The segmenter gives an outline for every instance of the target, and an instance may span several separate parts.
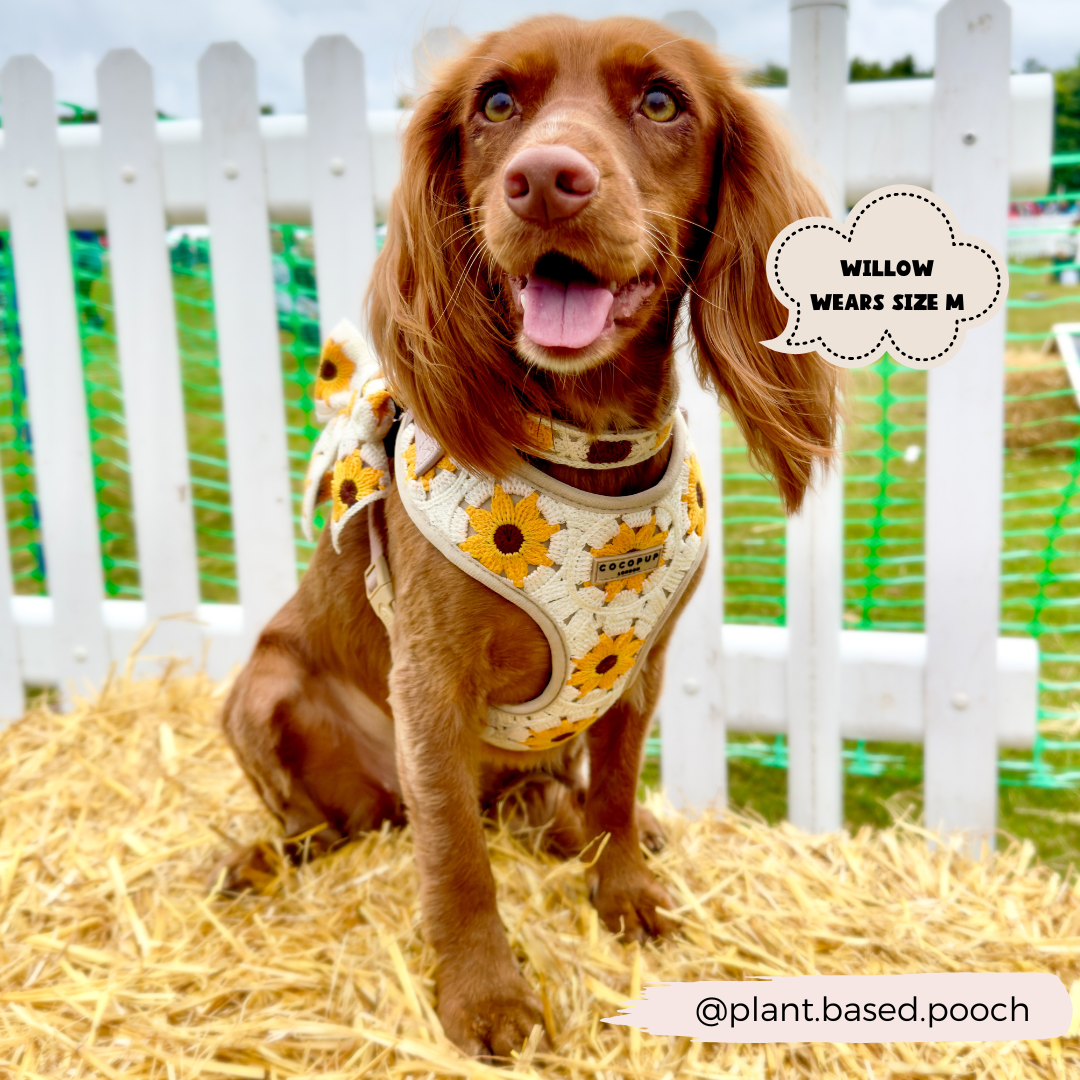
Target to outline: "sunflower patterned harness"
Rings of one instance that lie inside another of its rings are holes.
[[[454,564],[530,614],[544,633],[551,652],[552,676],[541,695],[523,704],[490,705],[482,737],[492,745],[511,750],[542,750],[574,737],[612,707],[642,667],[645,657],[704,555],[704,496],[698,467],[681,414],[675,412],[659,430],[593,436],[572,426],[532,416],[524,442],[533,456],[584,469],[622,467],[650,458],[672,440],[670,460],[661,481],[647,491],[624,497],[601,497],[563,484],[523,460],[511,476],[497,480],[469,471],[453,461],[406,415],[396,442],[394,473],[402,504],[420,531]],[[357,332],[343,324],[334,331],[325,350],[315,399],[349,411],[330,423],[315,446],[305,496],[305,528],[309,528],[322,479],[331,472],[332,538],[337,549],[341,528],[360,508],[386,496],[380,481],[386,464],[379,427],[357,403],[371,395],[379,406],[384,388]],[[352,361],[351,390],[328,393],[324,374],[342,377],[341,353]],[[377,449],[355,439],[357,425],[370,429],[379,442]],[[336,360],[328,371],[326,355]]]

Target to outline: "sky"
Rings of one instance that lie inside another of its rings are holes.
[[[590,18],[622,13],[661,18],[670,11],[694,7],[715,26],[720,49],[756,67],[770,60],[786,65],[788,49],[788,0],[588,0],[384,0],[0,0],[0,64],[15,54],[34,53],[54,72],[58,99],[93,107],[96,103],[95,68],[109,48],[136,47],[154,68],[158,107],[170,115],[195,116],[198,112],[195,64],[205,48],[213,42],[237,40],[256,58],[261,99],[280,113],[303,112],[302,54],[319,34],[346,33],[365,54],[369,108],[391,108],[413,84],[412,49],[425,30],[451,24],[469,35],[510,24],[528,15],[557,11]],[[886,63],[912,52],[922,68],[933,64],[934,17],[942,0],[849,0],[849,55]],[[1050,67],[1070,66],[1080,54],[1080,0],[1013,0],[1013,62],[1017,71],[1030,58]]]

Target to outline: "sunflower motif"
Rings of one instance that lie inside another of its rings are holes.
[[[331,485],[331,494],[333,502],[332,517],[335,522],[340,520],[354,504],[368,497],[376,491],[384,471],[365,466],[358,451],[354,451],[350,456],[335,463]]]
[[[337,341],[329,339],[323,349],[321,355],[318,375],[314,392],[315,399],[327,402],[332,395],[349,388],[352,377],[356,370],[356,365],[345,353],[342,347]]]
[[[700,466],[696,457],[692,455],[689,460],[690,469],[687,490],[682,496],[682,501],[687,504],[689,523],[687,534],[694,532],[703,537],[706,518],[705,493],[701,478]]]
[[[382,389],[376,389],[365,394],[365,398],[376,416],[380,418],[384,415],[388,403],[392,401],[392,395],[388,390]]]
[[[542,750],[566,742],[587,728],[597,719],[597,714],[576,721],[565,719],[555,727],[538,731],[532,731],[526,739],[524,745],[533,750]]]
[[[598,644],[583,657],[573,659],[575,670],[568,681],[568,685],[578,687],[580,698],[598,688],[610,690],[618,678],[633,668],[637,653],[644,644],[644,640],[635,637],[632,627],[613,640],[605,633],[601,633]]]
[[[536,447],[543,451],[551,451],[554,445],[554,432],[551,423],[538,416],[527,416],[523,424],[524,436],[527,447]]]
[[[654,450],[662,447],[668,438],[672,430],[674,423],[674,417],[663,426],[657,434],[653,447]]]
[[[425,491],[429,490],[430,483],[436,474],[436,469],[452,472],[456,471],[456,466],[448,455],[444,455],[439,461],[419,478]],[[406,463],[406,472],[408,480],[416,480],[415,468],[417,448],[414,441],[404,451],[402,455]]]
[[[497,484],[491,499],[491,511],[479,508],[465,507],[475,533],[458,546],[493,573],[505,576],[521,589],[529,566],[553,566],[544,544],[559,530],[559,526],[550,524],[537,509],[537,493],[533,492],[515,505],[509,495]]]
[[[635,531],[624,522],[620,522],[619,532],[612,541],[600,548],[591,548],[591,554],[595,557],[620,556],[632,551],[642,551],[664,544],[668,535],[667,531],[656,533],[655,516],[646,524]],[[602,583],[605,593],[605,602],[609,602],[623,590],[628,589],[640,593],[646,580],[650,574],[664,564],[662,555],[660,562],[648,571],[626,578]],[[599,588],[600,584],[592,586]]]

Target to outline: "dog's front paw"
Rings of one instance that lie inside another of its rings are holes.
[[[637,826],[640,843],[650,852],[654,854],[659,853],[667,843],[667,834],[663,827],[653,813],[644,806],[638,805],[636,809]]]
[[[675,905],[670,896],[648,869],[643,864],[606,868],[597,875],[590,888],[590,898],[607,928],[627,941],[642,941],[647,935],[660,936],[672,925],[658,912],[662,909],[673,909]]]
[[[507,972],[500,977],[484,973],[480,964],[471,971],[459,973],[458,977],[443,977],[439,979],[438,1015],[448,1038],[467,1054],[472,1056],[510,1059],[511,1051],[520,1051],[536,1024],[544,1027],[542,1007],[537,996],[517,971]],[[541,1038],[541,1049],[548,1049],[546,1038]]]

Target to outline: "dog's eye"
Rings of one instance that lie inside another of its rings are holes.
[[[647,91],[641,106],[641,110],[646,117],[655,122],[663,123],[674,119],[678,112],[678,107],[674,98],[668,91],[658,87],[653,87]]]
[[[483,103],[483,112],[488,120],[497,123],[507,120],[513,115],[515,106],[513,97],[504,89],[495,89],[486,96]]]

